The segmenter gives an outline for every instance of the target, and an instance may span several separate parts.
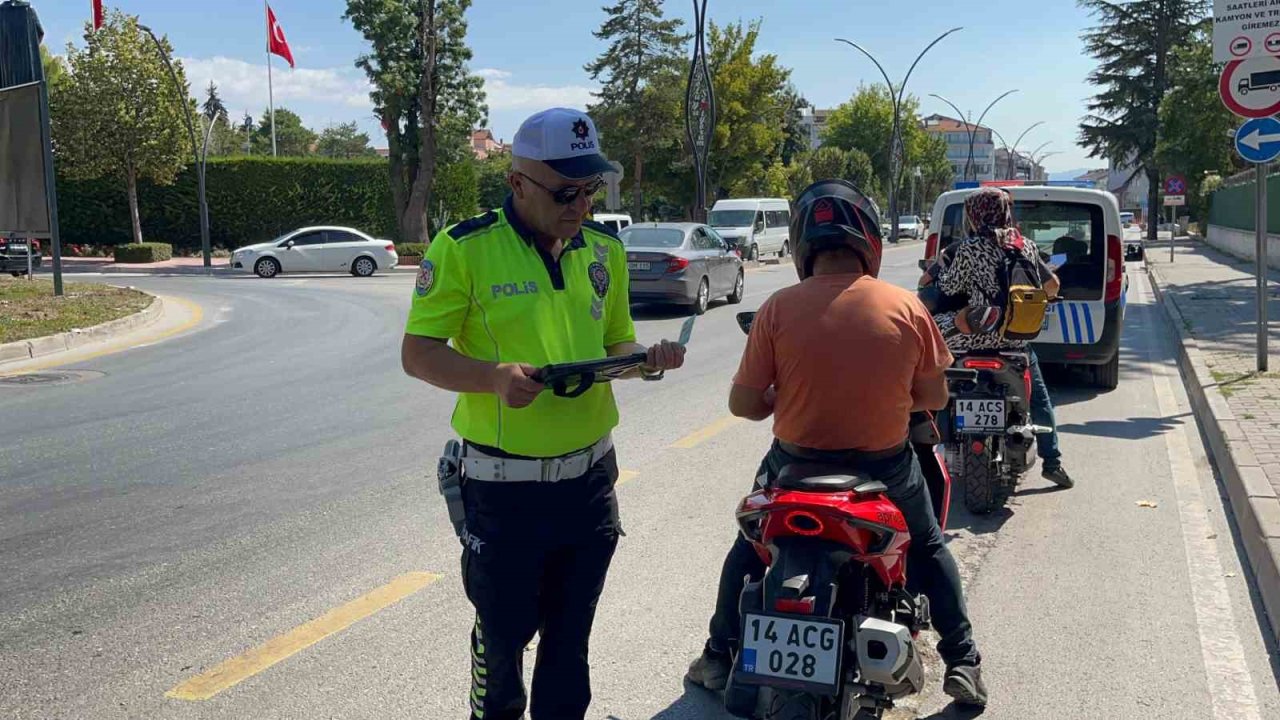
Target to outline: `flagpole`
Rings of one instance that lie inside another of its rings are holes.
[[[270,47],[271,33],[273,30],[268,23],[267,44],[268,74],[269,88],[269,107],[271,130],[272,152],[273,157],[277,156],[273,92],[271,52]],[[267,0],[264,0],[264,8],[266,8],[269,15],[269,5]]]

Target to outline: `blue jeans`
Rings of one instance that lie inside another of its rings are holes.
[[[1053,405],[1035,352],[1029,346],[1027,350],[1030,357],[1031,385],[1031,395],[1030,399],[1032,420],[1035,424],[1052,428],[1051,432],[1036,435],[1038,455],[1043,462],[1042,470],[1051,471],[1061,467],[1061,454]]]

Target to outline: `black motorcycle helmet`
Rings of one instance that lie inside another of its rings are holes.
[[[826,179],[815,182],[802,191],[795,200],[791,236],[795,240],[794,260],[800,280],[804,280],[813,274],[814,257],[824,250],[847,248],[853,250],[859,257],[868,275],[878,278],[883,250],[878,209],[874,203],[851,183],[838,179]]]

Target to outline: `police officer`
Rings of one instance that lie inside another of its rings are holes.
[[[532,720],[582,719],[590,702],[588,640],[596,606],[621,530],[614,487],[618,472],[611,434],[619,415],[609,384],[597,384],[575,399],[555,396],[532,378],[537,366],[648,352],[639,374],[651,380],[683,364],[684,347],[667,340],[646,349],[635,342],[624,247],[609,228],[583,219],[605,172],[610,172],[592,119],[580,111],[555,107],[528,117],[515,135],[509,196],[502,207],[451,227],[436,235],[420,267],[402,349],[404,371],[434,386],[459,393],[452,424],[463,440],[462,584],[477,613],[472,635],[472,720],[520,719],[528,703],[522,677],[523,654],[536,632],[540,637],[532,684]]]

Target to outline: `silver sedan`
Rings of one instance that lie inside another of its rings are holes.
[[[693,223],[639,223],[628,227],[618,234],[626,248],[631,302],[654,302],[688,305],[695,314],[703,314],[712,300],[724,297],[731,305],[741,302],[744,291],[744,268],[740,255],[709,226]]]

